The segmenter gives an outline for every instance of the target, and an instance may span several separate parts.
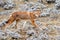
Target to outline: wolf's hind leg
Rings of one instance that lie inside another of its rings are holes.
[[[16,20],[15,29],[17,29],[17,25],[20,20],[18,20],[20,19]]]

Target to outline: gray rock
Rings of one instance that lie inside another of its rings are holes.
[[[7,29],[6,33],[11,37],[18,38],[22,37],[19,35],[21,34],[19,34],[15,32],[13,32]]]
[[[42,33],[42,31],[38,37],[40,40],[48,40],[49,38],[49,37],[46,33]]]
[[[2,0],[0,0],[0,6],[3,7],[6,3]]]
[[[56,0],[46,0],[48,4],[49,3],[55,3]]]
[[[20,9],[24,11],[33,11],[37,9],[43,9],[47,7],[48,6],[46,6],[43,4],[38,2],[34,3],[32,2],[30,2],[23,5],[20,5]]]
[[[0,31],[0,39],[6,39],[7,38],[7,34],[1,30]]]
[[[36,2],[34,6],[38,8],[43,9],[47,7],[47,6],[44,5],[44,4],[37,2],[37,4]]]
[[[31,37],[26,39],[27,40],[33,40],[33,39],[32,35]]]
[[[41,17],[50,16],[50,14],[45,12],[44,12],[40,15]]]
[[[33,31],[35,30],[28,30],[27,33],[28,35],[36,33]]]
[[[60,40],[60,35],[59,35],[55,37],[56,40]]]
[[[60,26],[54,25],[54,27],[58,32],[60,35]]]
[[[60,0],[56,0],[55,5],[56,9],[60,9]]]
[[[58,10],[54,8],[52,8],[50,12],[51,13],[56,14],[60,14],[60,10]]]
[[[42,17],[49,16],[50,16],[50,14],[51,8],[46,8],[48,9],[43,9],[43,10],[40,16]]]
[[[3,8],[6,10],[7,10],[11,9],[15,7],[15,4],[11,3],[7,3]]]
[[[0,15],[8,15],[12,13],[12,10],[5,10],[7,11],[2,12],[4,11],[0,12]]]
[[[56,9],[60,9],[60,2],[58,3],[55,4]]]
[[[42,0],[38,0],[39,3],[43,3],[43,1]]]
[[[13,0],[6,0],[6,3],[13,3]]]

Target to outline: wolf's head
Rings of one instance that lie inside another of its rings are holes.
[[[35,16],[38,17],[40,17],[41,12],[42,11],[38,9],[33,11]]]

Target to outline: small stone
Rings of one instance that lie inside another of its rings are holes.
[[[3,7],[6,3],[2,0],[0,0],[0,7]]]
[[[49,3],[55,3],[56,0],[46,0],[48,4]]]
[[[3,8],[6,10],[7,10],[11,9],[15,7],[15,4],[11,3],[7,3]]]

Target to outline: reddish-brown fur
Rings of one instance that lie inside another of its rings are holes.
[[[23,11],[19,11],[12,13],[12,14],[9,19],[10,20],[6,21],[6,24],[4,29],[7,28],[6,25],[10,25],[12,23],[16,20],[16,26],[18,22],[18,21],[23,20],[29,20],[27,19],[31,20],[32,24],[33,26],[34,24],[34,28],[35,27],[39,26],[35,23],[34,19],[35,19],[40,16],[40,12],[41,14],[40,10],[36,10],[31,12]]]

